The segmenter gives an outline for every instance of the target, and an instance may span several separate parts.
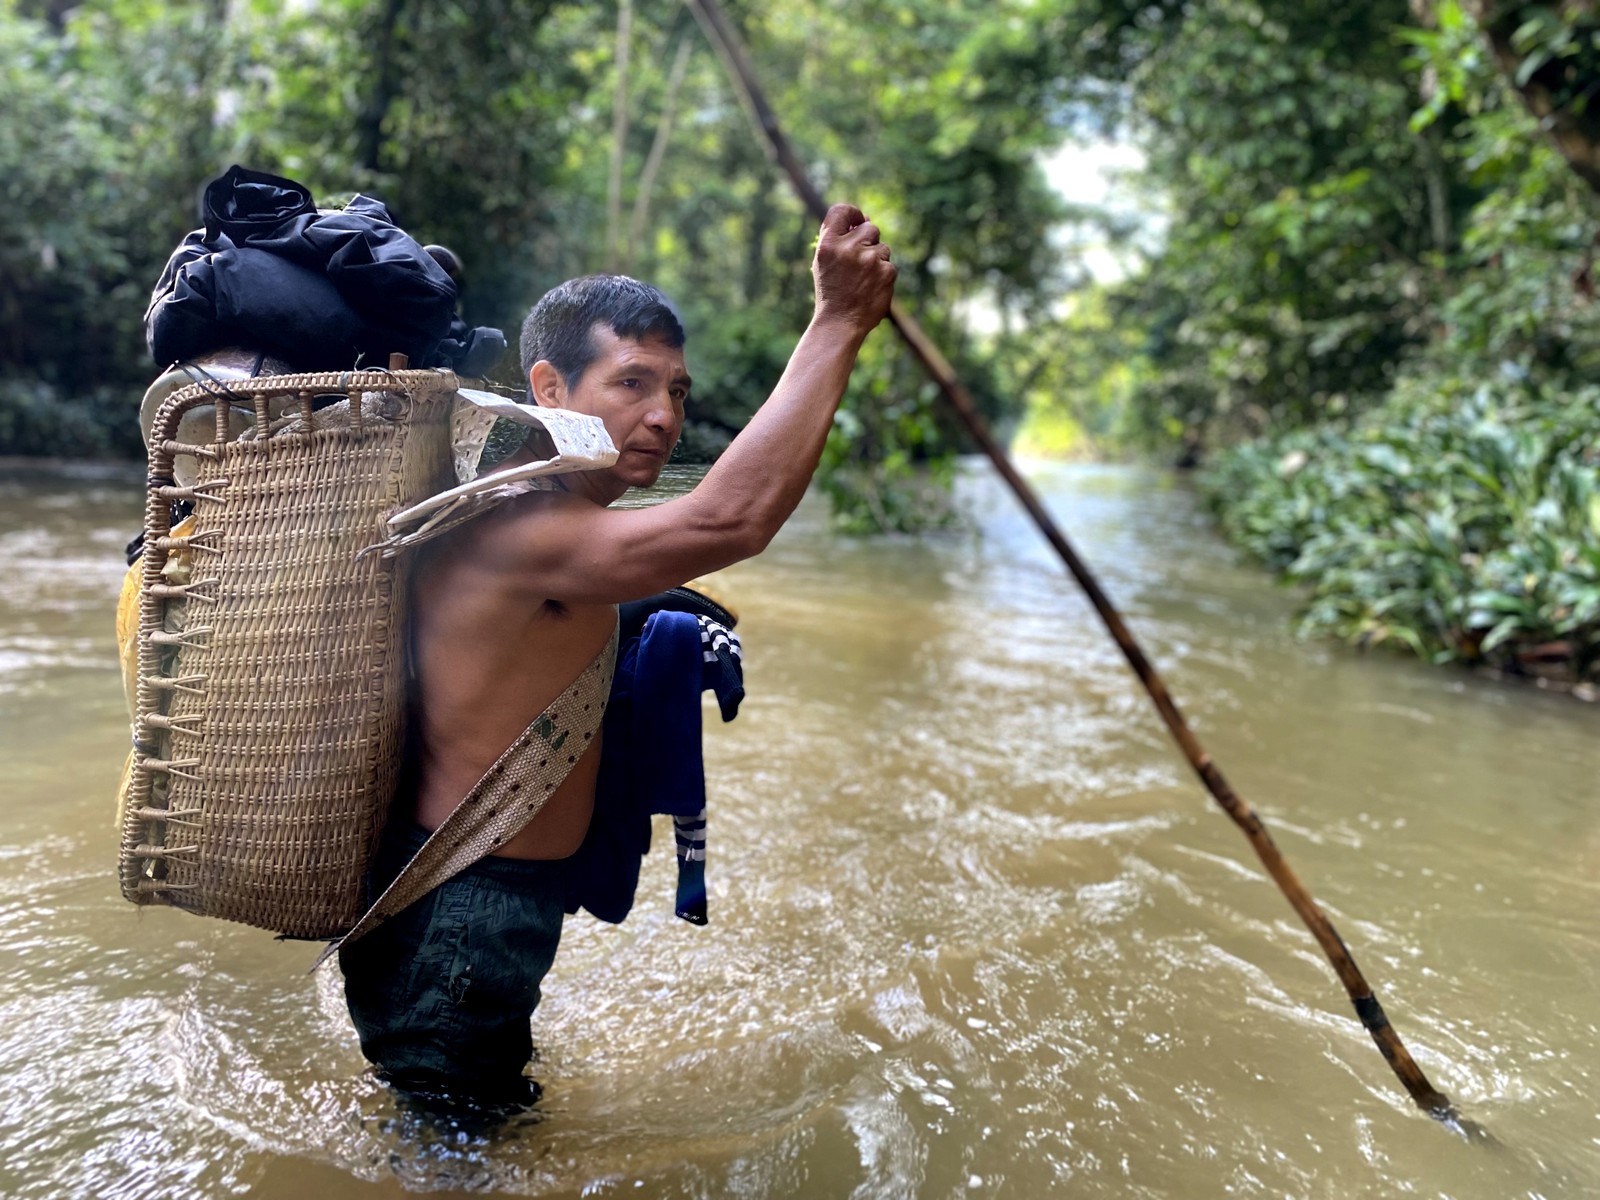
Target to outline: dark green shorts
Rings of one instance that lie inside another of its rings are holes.
[[[496,1102],[523,1103],[534,1093],[523,1071],[532,1054],[530,1017],[540,998],[540,985],[556,954],[563,917],[562,863],[488,857],[471,866],[340,952],[347,1002],[364,1054],[393,1084],[408,1090],[447,1093]],[[428,836],[426,830],[412,824],[386,837],[372,874],[374,896],[395,876]]]

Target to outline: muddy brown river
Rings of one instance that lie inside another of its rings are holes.
[[[533,1027],[545,1096],[534,1112],[492,1133],[443,1133],[403,1111],[366,1072],[332,972],[306,974],[316,950],[240,926],[123,903],[116,890],[112,792],[128,738],[111,634],[122,547],[139,520],[141,472],[10,464],[0,479],[0,1195],[8,1197],[379,1197],[422,1191],[576,1197],[1587,1197],[1600,1188],[1600,710],[1557,696],[1290,638],[1291,599],[1218,543],[1185,487],[1156,472],[1104,467],[1034,467],[1046,500],[1102,576],[1231,780],[1271,821],[1280,845],[1335,920],[1424,1070],[1502,1145],[1470,1147],[1415,1111],[1355,1019],[1330,969],[1237,832],[1194,781],[1088,607],[987,472],[973,466],[961,484],[970,530],[924,540],[840,540],[811,500],[765,555],[718,577],[742,618],[750,696],[733,725],[708,720],[711,924],[699,929],[672,917],[671,828],[660,831],[633,916],[620,928],[572,918]]]

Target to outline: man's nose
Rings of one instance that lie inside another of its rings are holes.
[[[682,419],[669,394],[663,391],[652,398],[652,403],[646,415],[646,422],[650,427],[669,433],[675,432]]]

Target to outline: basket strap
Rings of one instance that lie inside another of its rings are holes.
[[[512,742],[351,929],[324,949],[312,967],[314,971],[343,945],[358,938],[511,839],[540,811],[597,735],[609,696],[618,645],[618,633],[615,627],[606,646],[563,693]]]

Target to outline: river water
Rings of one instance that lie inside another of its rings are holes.
[[[711,924],[699,929],[673,918],[671,851],[651,856],[633,917],[620,928],[572,919],[534,1025],[545,1097],[535,1112],[493,1133],[441,1132],[406,1113],[366,1074],[331,971],[307,976],[314,950],[246,928],[120,901],[110,799],[128,736],[110,629],[123,545],[139,520],[138,472],[0,466],[0,470],[0,755],[0,1196],[19,1197],[398,1196],[413,1191],[643,1197],[1587,1197],[1600,1193],[1600,751],[1594,708],[1560,697],[1289,638],[1291,600],[1220,546],[1185,488],[1158,473],[1103,467],[1037,467],[1036,482],[1126,613],[1230,779],[1268,818],[1285,853],[1330,912],[1425,1071],[1502,1145],[1471,1147],[1414,1111],[1356,1021],[1328,967],[1233,827],[1194,782],[1089,609],[1012,504],[978,467],[961,484],[972,530],[926,540],[839,540],[811,500],[763,557],[723,573],[716,584],[741,613],[751,695],[733,725],[708,720]]]

